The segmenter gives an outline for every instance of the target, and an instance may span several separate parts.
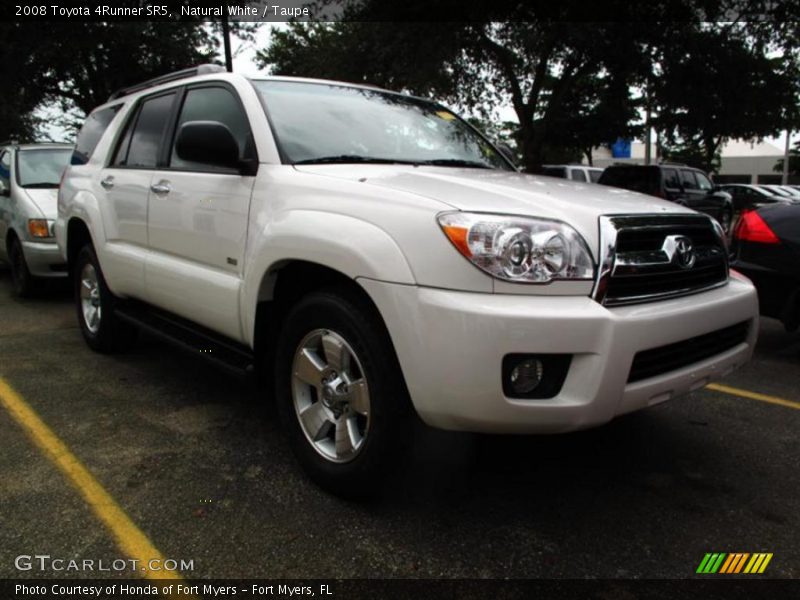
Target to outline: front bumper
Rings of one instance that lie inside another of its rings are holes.
[[[66,264],[55,242],[40,242],[22,241],[24,255],[28,269],[33,276],[40,277],[67,277],[67,271]]]
[[[637,410],[698,389],[746,362],[752,354],[757,334],[758,305],[754,287],[744,278],[733,274],[727,286],[681,298],[630,306],[607,308],[587,297],[480,294],[359,280],[380,310],[392,338],[415,409],[427,424],[444,429],[501,433],[556,433],[603,424],[618,415]],[[745,321],[750,323],[746,341],[722,353],[673,371],[633,383],[627,382],[633,358],[638,351],[668,345]],[[502,394],[501,361],[508,353],[566,353],[574,356],[561,391],[554,398],[538,400],[511,399]]]

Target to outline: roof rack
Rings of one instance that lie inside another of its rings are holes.
[[[169,73],[119,90],[115,92],[109,97],[108,101],[114,100],[127,95],[153,87],[162,84],[194,76],[215,73],[226,72],[225,67],[214,64],[202,64],[197,66]]]

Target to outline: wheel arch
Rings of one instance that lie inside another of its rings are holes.
[[[89,227],[81,218],[73,217],[67,222],[66,235],[67,263],[69,271],[72,272],[75,261],[82,247],[88,243],[94,246],[94,244]]]
[[[258,300],[253,327],[253,347],[260,363],[272,364],[277,340],[287,315],[296,302],[306,295],[318,290],[336,288],[345,290],[360,299],[377,317],[397,362],[397,366],[404,381],[393,340],[383,317],[376,303],[364,287],[355,279],[329,266],[309,261],[299,260],[284,260],[276,263],[262,277],[258,291]]]

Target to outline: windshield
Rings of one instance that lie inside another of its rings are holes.
[[[17,157],[17,182],[19,186],[27,188],[57,188],[64,170],[70,162],[72,154],[72,147],[63,149],[53,149],[19,150]]]
[[[443,166],[512,169],[494,147],[457,116],[440,105],[406,96],[367,89],[324,84],[276,81],[253,81],[264,101],[279,145],[285,157],[294,164],[370,162],[383,163],[427,164]]]

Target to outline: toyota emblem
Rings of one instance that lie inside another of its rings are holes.
[[[688,269],[694,266],[696,259],[696,255],[690,238],[683,236],[678,236],[675,240],[675,257],[678,264],[681,268]]]
[[[672,235],[665,238],[662,250],[666,255],[669,261],[676,264],[683,269],[690,269],[695,265],[697,258],[691,239],[689,237],[678,235]]]

